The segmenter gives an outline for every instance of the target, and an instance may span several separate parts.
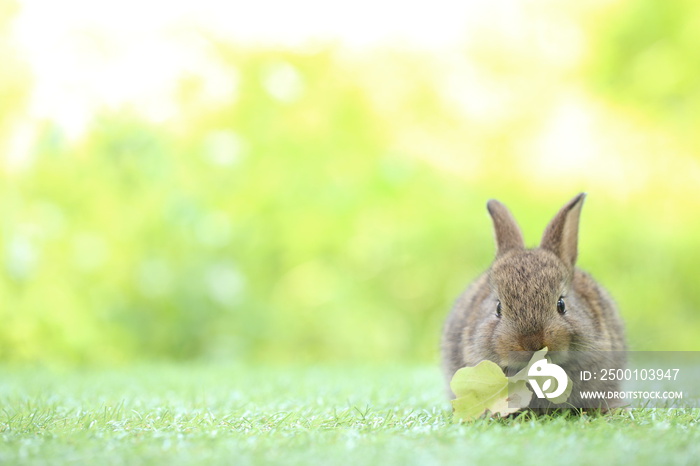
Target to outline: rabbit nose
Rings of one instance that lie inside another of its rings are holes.
[[[526,335],[522,335],[518,338],[518,342],[521,347],[523,351],[537,351],[541,349],[546,346],[544,340],[544,333],[542,332],[535,333]]]

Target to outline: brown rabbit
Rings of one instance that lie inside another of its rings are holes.
[[[587,407],[607,408],[619,405],[619,401],[603,397],[594,401],[575,399],[583,382],[576,380],[580,370],[624,367],[626,346],[623,325],[613,300],[588,274],[576,268],[579,218],[585,192],[575,197],[560,210],[546,228],[539,248],[525,249],[521,232],[509,210],[499,201],[489,200],[487,207],[494,224],[497,253],[491,268],[474,282],[457,300],[445,324],[442,341],[443,367],[450,397],[455,397],[448,385],[456,371],[465,366],[473,366],[485,359],[495,362],[506,372],[523,367],[533,352],[547,346],[553,361],[565,370],[574,383],[572,397],[563,405],[554,405],[547,400],[533,396],[530,408]],[[593,379],[585,384],[585,390],[618,390],[618,383]]]

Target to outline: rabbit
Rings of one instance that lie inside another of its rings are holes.
[[[621,405],[619,400],[605,396],[594,400],[583,400],[577,397],[583,383],[578,376],[580,370],[613,369],[624,368],[626,344],[623,324],[615,304],[609,295],[588,273],[576,268],[578,234],[580,213],[586,194],[581,193],[568,202],[554,217],[546,228],[539,247],[526,250],[520,229],[506,206],[495,200],[488,200],[487,208],[494,225],[497,252],[492,266],[460,295],[445,323],[442,338],[442,362],[449,398],[455,398],[448,385],[457,370],[487,360],[495,362],[509,375],[525,366],[533,352],[547,346],[553,362],[563,368],[574,383],[572,394],[566,402],[557,405],[544,398],[532,397],[529,409],[549,411],[566,407],[587,407],[604,411]],[[585,383],[585,390],[619,391],[619,381],[591,380]]]

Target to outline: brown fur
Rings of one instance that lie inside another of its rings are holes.
[[[513,368],[527,361],[508,361],[512,351],[533,352],[546,346],[549,350],[558,352],[556,363],[570,371],[586,368],[583,361],[574,360],[575,351],[619,351],[615,353],[601,353],[596,358],[610,358],[610,368],[625,366],[623,352],[626,348],[623,325],[615,305],[609,295],[586,273],[576,268],[579,218],[585,196],[582,192],[561,209],[545,229],[540,246],[534,249],[525,249],[520,230],[507,208],[498,201],[490,200],[487,206],[493,221],[497,247],[496,258],[490,269],[477,279],[457,300],[445,324],[442,341],[443,369],[450,397],[454,397],[448,385],[456,371],[463,366],[473,366],[485,359],[495,362],[505,370],[509,365]],[[618,385],[609,381],[587,386],[591,390],[616,390]],[[534,398],[531,407],[548,408],[555,406],[547,401]],[[567,312],[562,316],[557,310],[557,302],[561,296],[565,301]],[[500,300],[502,316],[496,317],[496,307]],[[600,407],[608,406],[607,400],[600,400]]]

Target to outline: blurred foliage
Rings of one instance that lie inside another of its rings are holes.
[[[691,0],[668,2],[661,0],[639,0],[620,3],[594,37],[596,47],[592,65],[592,77],[598,88],[612,98],[648,113],[659,122],[669,124],[691,137],[700,123],[700,87],[697,82],[697,70],[700,66],[700,51],[697,46],[700,39],[700,4]]]
[[[418,263],[423,256],[449,263],[457,256],[485,253],[462,251],[451,207],[465,204],[459,200],[434,208],[425,203],[426,192],[439,199],[467,197],[421,164],[386,152],[381,120],[372,110],[361,90],[334,68],[330,52],[308,57],[285,53],[242,53],[226,50],[241,77],[239,101],[193,117],[178,131],[148,124],[128,112],[103,116],[79,145],[67,144],[55,128],[47,124],[37,142],[33,169],[3,181],[2,196],[6,270],[3,294],[7,299],[0,339],[3,359],[41,359],[54,355],[81,360],[128,360],[139,357],[190,357],[205,356],[299,359],[320,356],[333,358],[425,355],[437,334],[423,331],[431,313],[426,311],[446,292],[444,280],[432,283],[434,260]],[[288,103],[264,86],[277,72],[303,81],[304,96]],[[182,83],[185,109],[198,83]],[[434,250],[433,239],[437,237],[451,245]]]
[[[0,360],[81,363],[127,363],[139,359],[243,359],[271,362],[330,360],[436,360],[441,324],[458,292],[490,263],[494,249],[485,202],[495,196],[511,206],[532,245],[556,210],[581,189],[589,189],[584,178],[534,180],[519,171],[518,132],[532,117],[524,110],[511,127],[489,132],[460,121],[419,58],[399,54],[375,61],[364,74],[340,59],[340,50],[330,47],[311,51],[249,50],[214,40],[217,57],[238,87],[234,96],[204,105],[205,84],[195,76],[180,80],[177,97],[180,118],[156,125],[131,108],[104,110],[91,124],[84,137],[72,141],[57,124],[46,121],[37,129],[29,167],[0,173],[0,239],[3,269],[0,279]],[[644,191],[626,192],[629,197],[609,198],[603,188],[589,196],[582,223],[580,263],[609,288],[622,307],[634,349],[697,349],[700,296],[694,272],[700,256],[696,238],[700,220],[686,212],[693,200],[660,193],[670,180],[648,179]],[[449,169],[439,144],[427,150],[396,141],[419,141],[412,128],[430,132],[466,163],[468,174]],[[1,101],[0,122],[18,112],[16,104]],[[682,164],[681,155],[668,154],[669,160],[648,159],[645,164]],[[629,91],[632,104],[646,105],[640,90]],[[28,95],[32,83],[25,79],[13,95]],[[619,45],[611,32],[607,56]],[[619,58],[598,70],[603,77]]]

